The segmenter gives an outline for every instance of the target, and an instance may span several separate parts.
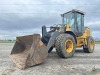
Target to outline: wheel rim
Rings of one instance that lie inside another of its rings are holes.
[[[65,50],[67,53],[71,53],[73,50],[73,44],[72,40],[66,40],[65,45]]]
[[[90,42],[90,48],[93,49],[94,47],[94,43],[92,39]]]

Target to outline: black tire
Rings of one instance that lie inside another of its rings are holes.
[[[86,41],[87,39],[87,45],[84,45],[83,48],[84,52],[87,53],[93,53],[95,45],[95,43],[94,39],[90,36],[88,37],[87,37]],[[91,49],[90,44],[91,40],[93,43],[93,47]]]
[[[53,47],[51,47],[48,51],[48,53],[51,53],[53,49]]]
[[[72,35],[68,34],[61,34],[57,37],[56,41],[55,46],[57,54],[62,58],[69,58],[73,56],[75,52],[76,47],[76,43],[74,37]],[[66,45],[65,47],[65,44],[66,40],[71,40],[73,43],[73,49],[69,54],[65,49]]]

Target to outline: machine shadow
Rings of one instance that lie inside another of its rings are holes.
[[[82,49],[77,49],[76,48],[75,53],[84,53],[84,50]]]
[[[57,55],[56,50],[53,50],[52,52],[48,54],[48,58],[59,58],[58,53]],[[83,49],[77,49],[76,48],[75,53],[82,53],[83,55],[84,51]]]

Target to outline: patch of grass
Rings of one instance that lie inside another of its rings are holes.
[[[0,40],[0,43],[15,43],[15,40]]]
[[[95,44],[100,44],[100,41],[96,41]]]

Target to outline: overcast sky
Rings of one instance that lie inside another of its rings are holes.
[[[85,26],[89,26],[92,31],[92,33],[93,37],[97,37],[97,39],[99,35],[100,36],[100,5],[100,0],[69,0],[0,0],[0,39],[14,39],[16,36],[25,35],[37,33],[41,33],[41,29],[42,25],[51,26],[55,24],[61,24],[61,18],[60,14],[64,13],[70,10],[75,9],[81,10],[85,12],[86,12],[85,19]]]

